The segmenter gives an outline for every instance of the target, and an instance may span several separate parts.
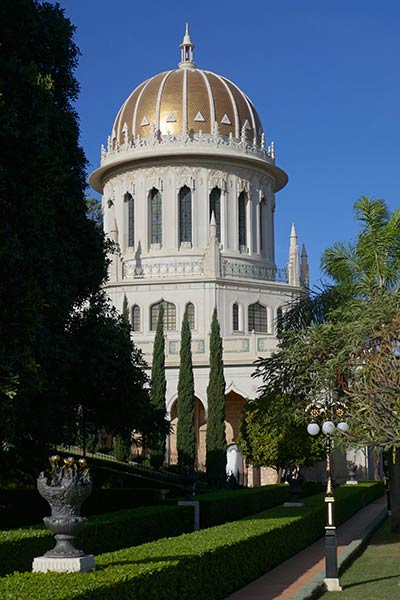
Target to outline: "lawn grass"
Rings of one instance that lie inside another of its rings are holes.
[[[347,569],[340,579],[343,590],[340,595],[340,600],[350,599],[355,600],[399,600],[400,596],[400,533],[394,533],[390,531],[390,520],[386,519],[379,529],[375,532],[363,554]],[[321,598],[332,598],[332,593],[326,592]]]

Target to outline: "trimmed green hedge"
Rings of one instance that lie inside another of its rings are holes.
[[[233,490],[223,490],[200,495],[195,497],[195,500],[199,501],[200,507],[200,525],[202,529],[241,519],[248,515],[254,514],[281,504],[291,499],[290,498],[289,486],[285,484],[276,484],[265,486]],[[303,483],[303,498],[321,491],[321,483],[316,481],[309,481]]]
[[[176,507],[176,500],[168,503],[168,507],[159,506],[146,509],[126,510],[89,518],[82,535],[80,542],[85,551],[96,554],[112,551],[169,536],[172,537],[193,530],[193,513],[190,507],[183,512],[181,507]],[[212,493],[195,498],[200,501],[201,528],[203,528],[239,519],[245,516],[279,505],[286,501],[289,495],[287,484]],[[53,546],[53,535],[41,526],[34,526],[28,529],[23,529],[0,532],[0,576],[15,570],[31,570],[32,558],[42,554]],[[49,508],[47,504],[46,514],[49,514]],[[38,493],[35,495],[42,500]],[[165,508],[169,509],[166,513]]]
[[[113,551],[141,544],[164,537],[176,536],[193,530],[193,510],[189,507],[156,506],[120,511],[92,517],[86,524],[78,544],[87,552],[95,554]],[[31,570],[33,557],[42,555],[56,544],[53,535],[42,526],[35,526],[31,528],[0,531],[0,576],[16,571]]]
[[[235,490],[212,492],[195,498],[200,503],[200,525],[202,529],[241,519],[247,515],[251,515],[284,503],[289,499],[289,494],[288,485],[281,484],[267,486]]]
[[[326,507],[321,494],[307,499],[302,508],[277,508],[253,517],[171,539],[164,539],[134,548],[129,548],[97,557],[97,568],[95,572],[84,574],[16,574],[0,580],[0,597],[4,600],[24,600],[28,599],[53,600],[104,600],[116,598],[130,600],[221,600],[316,540],[323,534],[326,515]],[[343,486],[336,491],[336,523],[342,522],[368,503],[383,494],[383,486],[379,483],[372,482],[351,486]]]
[[[42,522],[43,516],[51,514],[49,504],[41,497],[36,489],[11,489],[7,490],[0,490],[0,528],[22,527],[26,525],[38,524]],[[94,489],[92,493],[82,506],[82,516],[95,515],[113,511],[157,504],[161,503],[161,488],[124,488]]]
[[[170,513],[171,517],[166,524],[164,507],[154,507],[149,510],[120,511],[89,519],[80,542],[83,548],[90,553],[104,553],[169,536],[176,536],[192,530],[193,517],[189,516],[191,509],[187,508],[184,520],[179,517],[181,512]],[[215,492],[195,498],[200,501],[201,528],[205,528],[236,520],[281,504],[289,498],[288,485],[274,485],[255,488]],[[34,526],[30,528],[0,532],[0,576],[13,571],[31,570],[32,557],[41,555],[53,546],[53,536],[41,526]],[[304,495],[315,493],[320,486],[320,482],[306,482]],[[44,501],[36,492],[34,497]],[[125,493],[129,490],[120,490],[126,499]],[[50,513],[46,502],[46,513]]]

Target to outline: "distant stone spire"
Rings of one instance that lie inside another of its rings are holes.
[[[217,232],[217,226],[214,211],[212,211],[209,226],[210,238],[204,256],[204,273],[206,277],[213,278],[221,277],[221,261],[220,244],[216,236]]]
[[[300,271],[300,281],[302,285],[306,288],[309,288],[309,269],[308,258],[305,245],[303,242],[301,254]]]
[[[212,210],[210,222],[209,226],[210,232],[210,239],[215,238],[216,238],[217,231],[217,227],[214,210]]]
[[[299,256],[298,239],[294,223],[292,223],[290,238],[289,254],[288,269],[288,283],[293,286],[300,287],[300,269]]]
[[[181,52],[181,61],[178,66],[181,68],[185,68],[194,69],[196,65],[193,60],[193,51],[195,47],[190,38],[188,23],[186,21],[186,28],[184,37],[182,43],[180,44]]]
[[[117,243],[118,243],[118,239],[119,233],[116,219],[114,219],[114,223],[112,228],[110,231],[110,236],[112,240],[113,241]]]

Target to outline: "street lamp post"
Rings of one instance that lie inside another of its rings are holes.
[[[326,466],[327,484],[325,498],[325,502],[327,505],[327,522],[325,528],[325,577],[324,581],[328,591],[342,591],[339,580],[337,562],[337,545],[336,528],[334,520],[334,501],[335,503],[332,473],[332,436],[336,428],[343,433],[347,432],[349,428],[348,424],[344,421],[340,421],[337,425],[331,420],[324,420],[321,427],[315,421],[318,416],[332,415],[334,411],[339,418],[343,416],[343,410],[341,406],[331,401],[328,401],[312,406],[310,411],[314,421],[307,426],[307,430],[310,435],[315,436],[319,434],[321,430],[325,436],[326,458]]]

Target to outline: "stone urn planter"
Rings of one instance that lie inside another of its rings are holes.
[[[73,458],[66,458],[60,466],[60,456],[53,456],[49,459],[52,467],[50,479],[42,471],[37,480],[37,487],[40,494],[49,504],[51,508],[51,516],[43,518],[46,527],[55,535],[56,543],[54,548],[46,552],[44,556],[35,558],[33,564],[33,571],[88,571],[95,567],[94,557],[75,547],[75,539],[84,526],[86,519],[80,516],[80,509],[83,502],[90,494],[92,490],[92,482],[85,458],[76,462]]]
[[[358,483],[356,479],[356,474],[358,467],[356,463],[352,461],[347,461],[347,463],[346,464],[349,478],[346,482],[346,484],[350,484],[355,485]]]

